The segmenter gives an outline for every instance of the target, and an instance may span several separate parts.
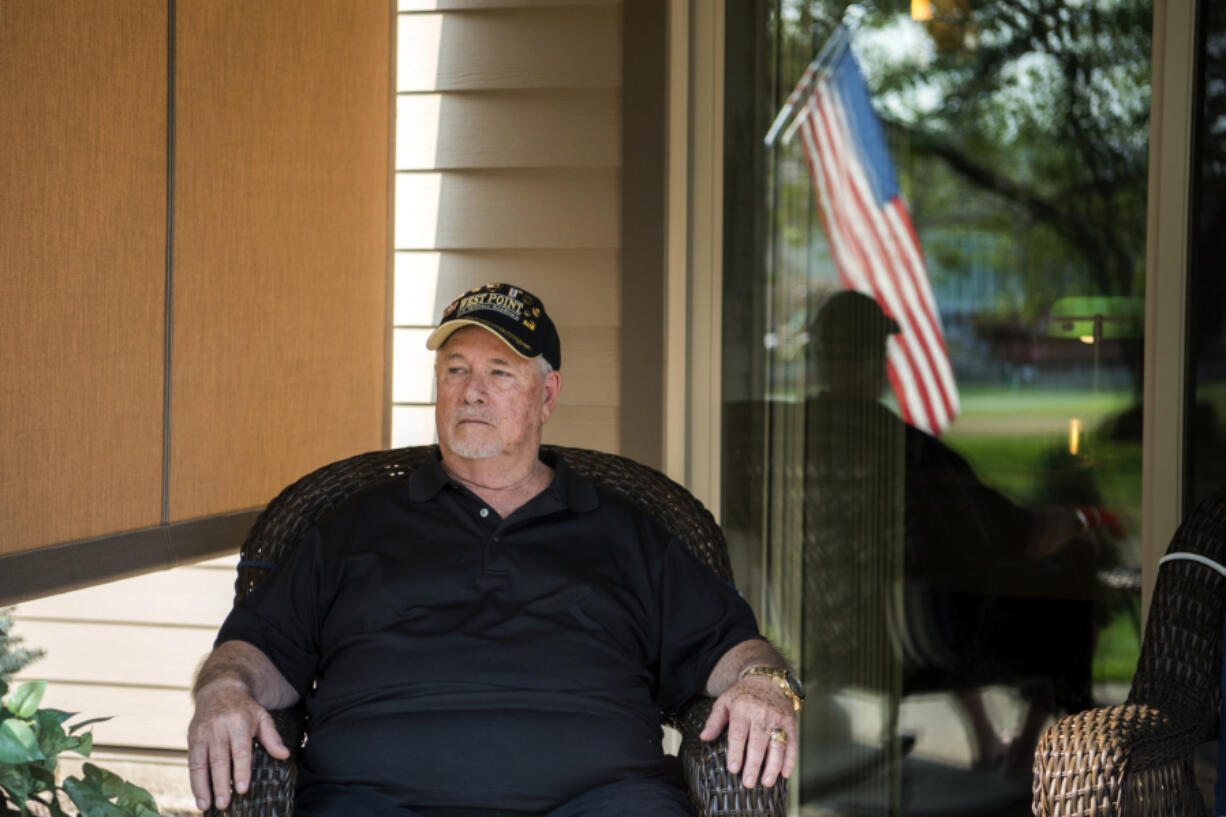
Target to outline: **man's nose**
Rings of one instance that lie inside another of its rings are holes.
[[[485,401],[487,390],[487,385],[484,376],[475,373],[466,380],[463,396],[466,403],[479,403]]]

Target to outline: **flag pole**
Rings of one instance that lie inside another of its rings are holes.
[[[851,36],[858,27],[866,11],[862,5],[854,3],[846,8],[842,21],[824,44],[815,58],[806,68],[797,84],[781,108],[764,139],[765,145],[771,147],[783,129],[789,122],[811,92],[813,85],[819,74],[835,61],[850,44]],[[788,143],[795,129],[793,125],[784,136],[784,143]]]

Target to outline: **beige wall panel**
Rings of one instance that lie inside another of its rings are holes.
[[[108,716],[112,719],[92,726],[95,745],[107,745],[176,750],[186,750],[186,727],[193,713],[188,689],[156,689],[69,683],[61,683],[48,686],[42,702],[43,706],[81,714],[80,719]]]
[[[233,570],[237,562],[237,555],[226,555],[201,561],[189,566],[192,569],[204,569],[217,570],[226,569]]]
[[[525,8],[537,6],[621,5],[619,0],[399,0],[398,9],[404,12],[483,10],[502,8]]]
[[[619,436],[616,407],[584,406],[575,406],[559,404],[544,430],[543,442],[547,444],[574,446],[619,453]]]
[[[618,167],[621,162],[621,100],[619,88],[598,88],[401,95],[397,100],[397,169],[410,170],[513,167]]]
[[[621,82],[621,8],[615,5],[567,6],[443,14],[408,14],[399,16],[397,90],[406,92],[534,88],[619,87]]]
[[[448,303],[463,292],[488,282],[505,281],[515,283],[536,294],[543,300],[556,323],[563,325],[618,326],[620,321],[619,252],[615,249],[546,250],[421,251],[397,254],[397,297],[395,321],[397,325],[429,326],[435,323]]]
[[[559,403],[566,406],[617,407],[620,403],[620,378],[619,329],[593,326],[558,326],[563,353],[562,358],[563,388]]]
[[[0,554],[157,524],[161,510],[163,341],[166,220],[166,5],[164,0],[134,0],[126,3],[8,2],[0,5],[0,312],[0,514],[4,524]]]
[[[545,169],[401,173],[396,176],[397,203],[395,241],[396,249],[563,248],[616,248],[619,243],[620,209],[618,195],[618,172],[614,169]]]
[[[101,620],[128,623],[153,623],[167,625],[218,627],[231,608],[234,592],[235,568],[215,569],[181,567],[21,603],[17,609],[18,629],[23,635],[34,621],[88,622]],[[30,645],[45,646],[36,640],[26,637]]]
[[[237,0],[182,4],[178,11],[178,108],[171,514],[173,521],[264,504],[286,483],[326,461],[381,446],[384,397],[389,145],[389,14],[384,0],[247,3]]]
[[[22,620],[20,632],[26,643],[45,649],[46,655],[21,672],[24,679],[45,679],[51,684],[71,682],[98,684],[190,688],[195,670],[202,658],[211,650],[217,628],[162,627],[151,625],[75,622],[58,622]]]

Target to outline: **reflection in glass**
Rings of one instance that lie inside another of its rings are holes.
[[[797,784],[802,814],[1029,814],[1029,741],[1052,713],[1121,700],[1134,667],[1138,641],[1141,371],[1151,3],[1140,0],[1091,0],[1077,5],[953,0],[882,3],[868,10],[853,40],[929,272],[962,405],[951,426],[936,437],[907,424],[884,376],[883,351],[897,316],[871,298],[849,302],[828,242],[800,138],[766,149],[762,139],[794,84],[845,13],[842,2],[760,1],[727,5],[724,351],[724,522],[740,580],[768,630],[803,671],[809,688]]]
[[[1090,674],[1098,545],[1073,508],[1022,509],[978,479],[969,464],[941,440],[903,421],[878,400],[885,382],[886,342],[900,327],[866,294],[843,290],[826,297],[809,331],[816,394],[805,401],[806,424],[804,677],[830,695],[849,685],[909,693],[947,691],[970,728],[972,769],[1002,768],[1024,779],[1040,729],[1054,712],[1079,711],[1091,705]],[[993,684],[1014,686],[1025,705],[1012,744],[1006,746],[987,713],[980,689]],[[880,749],[883,763],[896,748],[898,695],[889,697]]]
[[[1190,396],[1185,426],[1187,430],[1185,506],[1188,510],[1226,484],[1226,278],[1220,269],[1226,242],[1226,59],[1226,10],[1221,3],[1201,3],[1198,25],[1200,40],[1196,64],[1201,74],[1198,80],[1198,104],[1193,162],[1192,237],[1188,291]]]

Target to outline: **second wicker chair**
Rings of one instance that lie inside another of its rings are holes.
[[[1035,754],[1033,813],[1041,817],[1201,817],[1208,813],[1192,769],[1193,748],[1217,735],[1223,651],[1223,617],[1226,612],[1226,578],[1210,564],[1226,565],[1226,493],[1225,489],[1203,501],[1180,526],[1169,547],[1168,554],[1184,554],[1161,565],[1145,631],[1138,666],[1127,701],[1122,705],[1085,711],[1057,722],[1043,735]]]

